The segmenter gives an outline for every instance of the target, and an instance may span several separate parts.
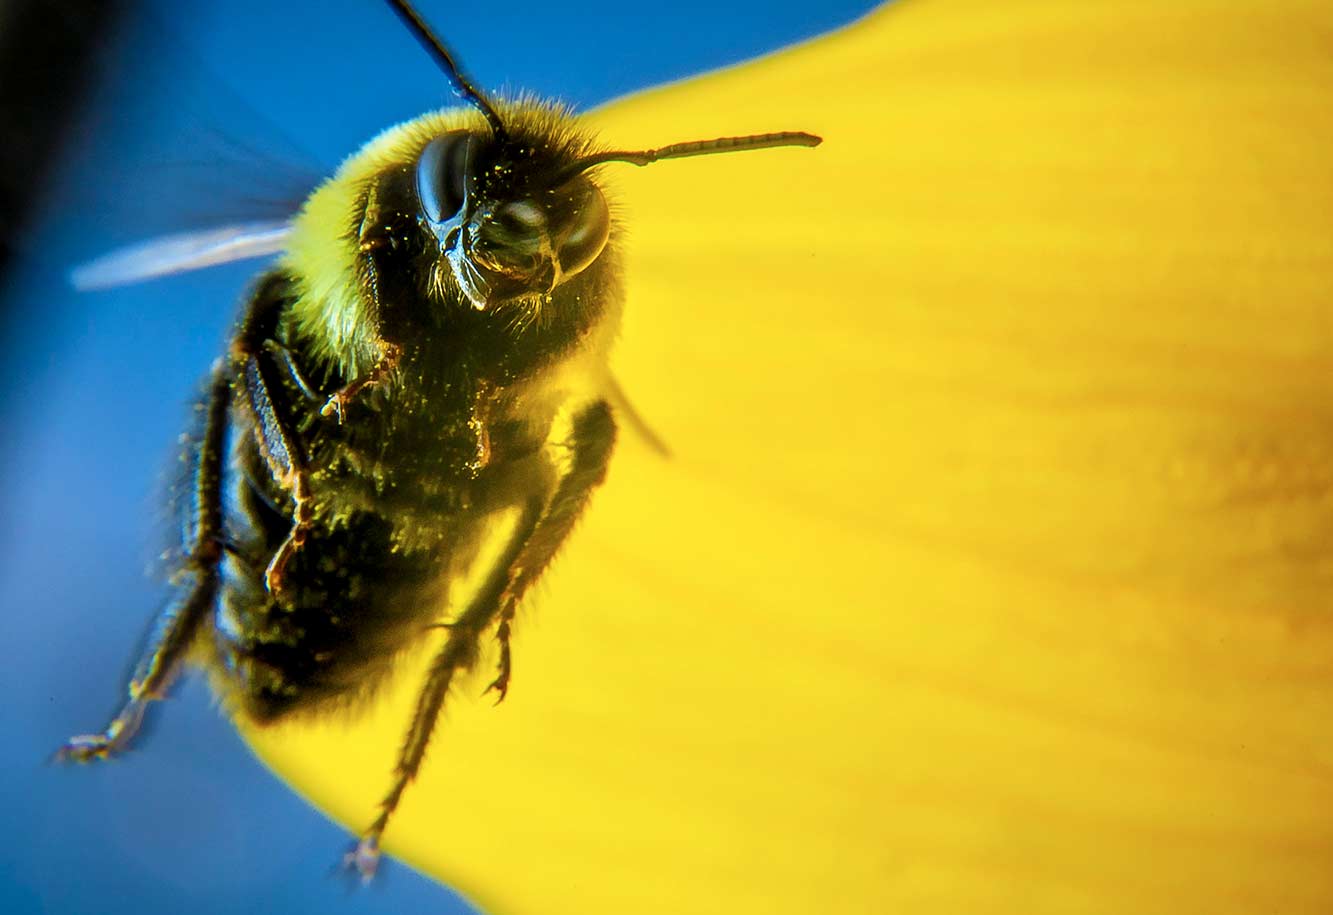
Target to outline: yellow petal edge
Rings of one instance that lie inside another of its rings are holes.
[[[458,888],[489,913],[1326,913],[1333,910],[1333,6],[1323,1],[902,0],[845,31],[752,64],[638,96],[596,114],[607,142],[632,148],[746,131],[813,130],[826,144],[613,172],[632,231],[627,324],[616,361],[623,385],[676,451],[665,463],[627,434],[605,487],[518,629],[513,692],[499,710],[478,696],[490,669],[452,699],[423,772],[385,838],[389,852]],[[353,830],[365,827],[384,788],[426,656],[421,656],[365,718],[247,733],[254,750],[305,797]]]

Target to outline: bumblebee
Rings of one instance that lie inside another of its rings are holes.
[[[128,684],[128,702],[101,733],[73,737],[59,754],[83,762],[112,755],[130,742],[149,708],[187,663],[205,669],[225,709],[257,725],[359,705],[386,679],[395,659],[438,626],[448,633],[429,669],[379,811],[344,862],[368,879],[377,868],[380,839],[407,786],[419,772],[437,718],[458,675],[476,664],[484,638],[498,641],[498,668],[488,689],[504,700],[512,674],[511,635],[516,612],[570,533],[607,471],[620,417],[638,423],[608,371],[608,356],[624,303],[617,222],[591,170],[612,161],[643,165],[659,159],[820,142],[808,133],[781,133],[675,144],[655,151],[600,151],[565,108],[529,99],[491,100],[468,82],[444,46],[406,2],[389,1],[469,107],[438,112],[389,130],[366,146],[311,196],[281,240],[283,255],[246,300],[226,354],[214,365],[183,458],[187,483],[178,507],[182,538],[170,601]],[[483,570],[472,570],[492,539],[502,544]],[[460,584],[468,575],[480,583],[463,595]]]

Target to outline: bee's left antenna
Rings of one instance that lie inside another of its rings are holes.
[[[709,140],[681,142],[655,149],[632,151],[610,151],[590,154],[574,162],[556,176],[551,186],[558,186],[586,169],[610,162],[623,162],[643,166],[660,160],[789,146],[814,147],[822,144],[822,137],[805,132],[786,131],[743,136],[723,137]]]
[[[502,144],[507,140],[507,133],[498,114],[481,92],[475,88],[462,72],[447,49],[411,5],[405,0],[388,0],[390,5],[412,32],[422,46],[433,56],[444,71],[458,96],[478,109],[485,117],[496,140]]]

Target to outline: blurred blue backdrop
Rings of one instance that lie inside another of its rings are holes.
[[[50,753],[70,734],[100,728],[120,700],[131,659],[164,591],[146,572],[166,539],[158,493],[195,384],[220,349],[254,263],[97,294],[74,295],[65,279],[69,267],[101,252],[165,230],[225,220],[260,205],[283,208],[379,129],[452,101],[443,78],[383,5],[370,0],[315,3],[233,2],[177,4],[146,2],[120,34],[111,35],[92,99],[36,224],[23,229],[21,268],[0,289],[0,422],[4,468],[0,498],[0,714],[4,778],[0,785],[0,911],[11,913],[138,912],[470,912],[457,895],[391,861],[371,890],[351,893],[329,873],[350,837],[292,794],[249,755],[198,679],[188,678],[150,719],[150,732],[119,762],[85,767],[49,766]],[[479,86],[529,90],[587,108],[633,90],[737,62],[844,24],[874,5],[864,0],[834,0],[821,4],[757,0],[665,4],[512,2],[468,5],[421,1],[420,5]],[[649,145],[694,138],[675,134],[642,138]]]

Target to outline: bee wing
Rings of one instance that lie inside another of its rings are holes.
[[[269,220],[237,224],[162,236],[109,252],[73,269],[70,274],[70,282],[79,291],[88,291],[132,284],[155,278],[253,258],[268,256],[282,251],[292,230],[290,220]]]

